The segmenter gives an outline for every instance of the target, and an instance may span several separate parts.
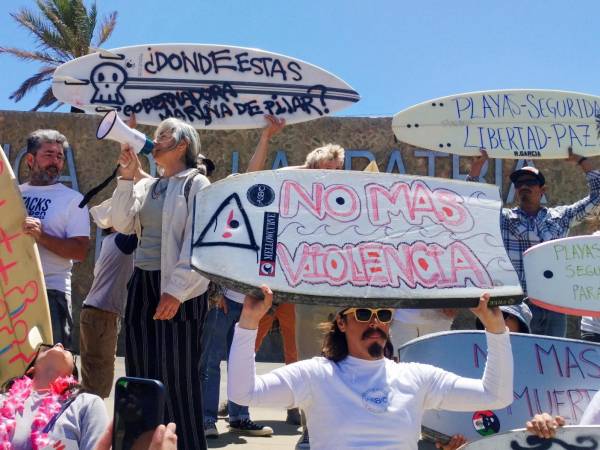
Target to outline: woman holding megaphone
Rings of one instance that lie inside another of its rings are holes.
[[[207,308],[206,290],[209,282],[190,267],[193,199],[209,182],[206,175],[214,169],[214,164],[200,154],[200,137],[193,127],[177,119],[169,118],[159,124],[155,134],[152,153],[159,169],[160,178],[144,177],[139,180],[140,164],[135,151],[129,144],[122,144],[119,158],[120,170],[117,187],[112,196],[111,215],[113,226],[119,232],[129,234],[136,233],[139,241],[134,259],[135,269],[129,284],[125,318],[126,334],[126,372],[128,376],[157,379],[163,382],[166,392],[165,422],[176,422],[181,449],[206,449],[203,425],[200,377],[201,335]]]

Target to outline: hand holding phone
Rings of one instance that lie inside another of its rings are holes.
[[[115,393],[114,414],[112,446],[113,450],[126,450],[149,449],[155,429],[164,422],[164,386],[160,381],[148,379],[129,377],[120,377],[115,384]]]

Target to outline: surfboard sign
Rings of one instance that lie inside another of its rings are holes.
[[[461,446],[459,450],[569,450],[585,450],[600,449],[600,426],[567,426],[558,429],[554,438],[548,439],[540,438],[530,433],[525,429],[519,429],[497,435]]]
[[[574,153],[586,156],[600,155],[599,123],[600,113],[600,97],[579,93],[554,90],[535,90],[521,89],[474,92],[433,99],[411,107],[396,114],[392,122],[393,131],[399,140],[414,146],[467,156],[476,156],[482,148],[493,158],[518,159],[538,159],[567,158],[568,148],[572,147]]]
[[[424,427],[449,436],[460,433],[470,441],[520,428],[535,414],[544,412],[565,417],[567,424],[578,424],[585,409],[599,388],[600,370],[600,344],[576,340],[515,333],[511,333],[511,341],[514,360],[514,402],[504,409],[463,412],[437,411],[425,411],[422,423]],[[452,331],[428,335],[411,341],[399,348],[400,361],[430,364],[466,377],[482,378],[487,354],[485,335],[484,331]]]
[[[340,78],[312,64],[286,56],[257,49],[219,45],[193,44],[147,44],[101,51],[69,61],[56,69],[52,83],[53,93],[57,99],[90,113],[104,114],[108,111],[116,109],[124,121],[134,112],[139,124],[156,125],[167,117],[176,117],[202,129],[239,129],[264,127],[264,114],[270,114],[284,119],[291,124],[315,119],[334,113],[359,101],[359,94]]]
[[[498,188],[493,185],[433,178],[366,172],[323,170],[291,169],[286,170],[255,172],[229,177],[207,187],[195,198],[192,258],[192,265],[206,276],[234,290],[255,293],[261,284],[267,283],[280,299],[291,302],[341,305],[370,303],[374,305],[393,307],[473,307],[483,291],[490,291],[496,303],[513,303],[522,299],[522,292],[515,272],[505,252],[498,225],[501,204]]]
[[[570,237],[546,242],[533,246],[524,252],[523,259],[525,274],[530,301],[539,306],[550,310],[573,315],[600,317],[600,235],[595,235]]]
[[[25,368],[33,358],[39,343],[53,343],[48,303],[42,269],[35,241],[21,231],[26,216],[26,212],[16,179],[6,156],[0,146],[0,384],[12,377],[23,374]]]

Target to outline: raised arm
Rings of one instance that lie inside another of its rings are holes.
[[[569,146],[569,154],[566,160],[571,163],[579,166],[584,173],[588,183],[589,191],[589,195],[571,205],[556,207],[555,210],[559,212],[565,222],[565,226],[573,226],[595,211],[600,205],[600,171],[594,169],[591,162],[585,157],[573,153]]]
[[[295,398],[290,379],[299,376],[299,363],[294,363],[262,376],[256,376],[254,351],[257,331],[260,320],[268,311],[272,304],[273,294],[269,287],[262,285],[261,289],[264,296],[264,301],[246,295],[240,319],[236,325],[232,344],[230,350],[228,365],[228,398],[236,403],[243,405],[265,405],[280,406],[288,408],[295,404]]]
[[[485,327],[488,350],[488,354],[483,377],[478,379],[459,377],[454,374],[440,370],[434,378],[432,389],[430,408],[457,411],[470,411],[484,409],[497,409],[505,407],[513,402],[513,359],[510,341],[510,336],[504,322],[501,311],[496,307],[488,308],[489,294],[485,293],[480,299],[479,306],[471,311],[478,317]]]
[[[478,182],[480,177],[481,171],[484,165],[489,158],[488,154],[484,149],[480,149],[480,154],[472,159],[470,170],[466,180],[469,181],[473,181]]]
[[[247,172],[259,171],[265,169],[269,142],[272,137],[282,131],[285,125],[285,119],[278,119],[271,115],[265,115],[265,120],[267,121],[267,125],[263,129],[259,142],[248,166]]]
[[[135,218],[141,207],[142,201],[138,194],[142,189],[142,183],[139,182],[136,190],[136,180],[150,181],[145,178],[140,178],[140,164],[136,154],[130,146],[125,144],[121,146],[121,152],[118,161],[120,165],[120,176],[117,180],[117,186],[112,196],[110,212],[113,226],[117,231],[126,234],[133,234],[135,231]]]

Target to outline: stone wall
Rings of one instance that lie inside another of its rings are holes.
[[[376,160],[381,171],[403,172],[415,175],[431,175],[450,178],[463,178],[468,168],[469,158],[442,154],[414,148],[396,141],[391,129],[391,118],[362,118],[327,118],[286,127],[283,132],[272,140],[267,165],[277,167],[287,160],[288,165],[302,164],[306,154],[314,148],[328,142],[338,143],[347,149],[347,168],[362,170],[372,157]],[[115,167],[119,149],[117,143],[96,140],[95,134],[101,116],[77,114],[0,111],[0,142],[14,164],[29,132],[39,128],[56,128],[68,137],[72,150],[75,173],[69,173],[65,168],[65,176],[75,177],[80,191],[85,192],[106,178]],[[212,177],[213,181],[223,178],[235,170],[244,171],[260,136],[260,130],[237,130],[233,131],[200,131],[203,153],[215,162],[217,169]],[[586,194],[586,183],[580,169],[563,161],[545,160],[534,164],[543,171],[548,181],[547,194],[548,206],[573,202]],[[93,267],[96,229],[92,226],[92,250],[84,262],[75,266],[73,280],[74,317],[77,323],[80,306],[91,284]],[[508,176],[518,162],[514,160],[490,161],[486,180],[501,187],[502,198],[510,205],[513,197]],[[590,233],[598,228],[599,219],[596,217],[573,229],[572,235]],[[115,182],[94,199],[92,206],[110,196]],[[18,173],[21,181],[26,180],[27,174],[22,160]],[[152,136],[153,127],[140,126],[140,130]],[[568,334],[574,334],[577,326],[572,323]]]

